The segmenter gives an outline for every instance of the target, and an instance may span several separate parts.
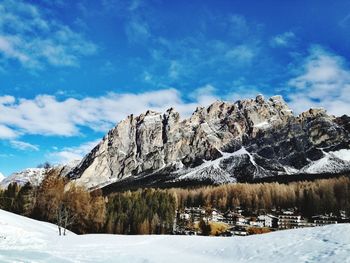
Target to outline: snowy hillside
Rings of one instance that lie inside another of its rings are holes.
[[[320,228],[312,228],[282,231],[269,234],[244,237],[233,237],[227,238],[184,236],[146,236],[94,235],[84,235],[80,236],[70,233],[64,237],[57,236],[57,227],[51,224],[33,220],[0,210],[0,262],[144,262],[268,262],[350,262],[350,224],[344,224],[332,225]]]
[[[343,149],[338,151],[326,153],[327,152],[323,152],[324,156],[324,157],[318,160],[312,162],[301,170],[302,173],[314,174],[323,173],[343,173],[349,170],[350,168],[350,150],[347,149]]]

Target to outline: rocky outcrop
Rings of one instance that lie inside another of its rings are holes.
[[[266,99],[260,95],[253,99],[241,100],[234,103],[217,101],[207,107],[197,108],[190,118],[182,120],[177,112],[172,107],[163,114],[152,111],[137,116],[131,115],[121,122],[105,136],[99,144],[67,175],[79,184],[89,187],[100,187],[113,183],[128,183],[138,182],[140,186],[176,183],[180,181],[204,181],[210,183],[222,183],[240,181],[251,181],[257,178],[277,176],[296,173],[312,173],[312,167],[322,160],[332,160],[332,165],[338,161],[341,165],[335,171],[350,171],[350,159],[346,158],[350,147],[349,118],[345,116],[338,118],[328,115],[323,109],[311,109],[296,117],[280,95]],[[339,155],[339,150],[345,150],[346,154]]]

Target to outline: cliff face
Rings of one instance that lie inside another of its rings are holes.
[[[297,116],[294,115],[281,96],[276,96],[266,99],[259,95],[254,99],[243,100],[233,103],[217,101],[205,108],[197,108],[190,118],[181,121],[179,114],[172,107],[163,114],[151,111],[137,116],[130,115],[107,134],[102,141],[67,175],[78,183],[90,187],[100,187],[112,183],[137,184],[144,186],[191,181],[214,183],[222,183],[251,180],[258,178],[301,173],[339,173],[350,171],[350,150],[349,117],[345,116],[338,118],[328,115],[323,109],[312,109]]]

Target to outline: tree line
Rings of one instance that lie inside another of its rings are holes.
[[[51,222],[57,224],[60,234],[65,234],[65,229],[71,230],[77,233],[84,233],[101,232],[104,226],[105,214],[105,202],[103,197],[99,191],[91,192],[86,191],[84,188],[69,184],[65,178],[59,176],[53,168],[47,174],[39,187],[33,187],[28,183],[22,187],[15,183],[10,184],[6,190],[0,191],[0,208],[12,212],[39,220]]]
[[[316,214],[330,213],[331,212],[336,213],[340,210],[344,210],[350,213],[350,181],[349,177],[341,177],[337,178],[323,179],[311,181],[306,181],[292,182],[287,184],[273,183],[248,184],[248,183],[229,184],[217,186],[211,186],[192,189],[183,189],[177,188],[170,191],[177,195],[178,209],[194,206],[213,207],[225,211],[240,207],[247,211],[252,212],[259,210],[265,210],[289,208],[297,208],[304,216],[309,217]]]
[[[175,196],[164,190],[154,189],[145,189],[132,192],[128,191],[123,193],[117,193],[108,197],[107,211],[106,230],[107,233],[123,234],[160,234],[171,233],[175,216],[176,204],[176,200]]]
[[[11,184],[4,190],[0,190],[0,208],[25,216],[57,224],[61,234],[65,234],[65,228],[81,234],[86,233],[144,234],[162,234],[171,232],[175,216],[176,209],[181,209],[185,207],[198,206],[213,208],[225,211],[240,207],[251,214],[259,210],[265,210],[289,208],[297,208],[303,216],[310,217],[317,214],[336,212],[344,210],[350,213],[350,177],[343,177],[311,181],[295,182],[286,184],[272,183],[264,183],[254,184],[242,183],[203,187],[191,189],[174,188],[168,189],[142,189],[135,191],[129,191],[111,194],[103,197],[101,190],[89,191],[59,176],[54,169],[50,169],[39,187],[34,187],[28,184],[21,187],[15,183]]]
[[[12,212],[39,220],[51,222],[58,225],[58,230],[60,235],[64,235],[67,229],[79,234],[90,233],[144,234],[162,234],[171,232],[175,215],[176,203],[175,197],[167,191],[154,189],[147,189],[131,192],[117,193],[104,197],[99,189],[91,192],[79,186],[58,175],[54,169],[50,169],[39,187],[32,187],[29,183],[21,187],[15,183],[10,184],[5,190],[0,190],[0,208]]]

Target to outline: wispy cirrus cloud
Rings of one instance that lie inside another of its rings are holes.
[[[9,139],[17,137],[18,135],[16,131],[12,129],[5,125],[0,124],[0,139]]]
[[[145,44],[146,41],[152,36],[151,27],[149,22],[150,16],[148,15],[151,8],[145,1],[139,0],[124,1],[118,0],[102,0],[102,8],[107,12],[118,12],[119,16],[123,18],[124,25],[124,31],[126,35],[127,39],[131,44],[140,45]]]
[[[36,6],[22,1],[5,0],[0,3],[0,63],[7,63],[9,60],[19,62],[23,67],[33,69],[41,69],[47,65],[60,66],[79,66],[79,58],[96,53],[97,48],[96,45],[87,39],[81,34],[72,30],[69,26],[51,18]]]
[[[135,44],[144,42],[145,41],[151,36],[151,34],[149,26],[147,22],[139,17],[135,16],[134,16],[126,23],[125,30],[126,34],[129,41]]]
[[[12,147],[19,150],[28,151],[39,151],[39,146],[26,142],[17,140],[11,140],[10,143],[11,147]]]
[[[237,14],[222,17],[210,16],[204,20],[201,28],[192,34],[185,37],[171,39],[158,35],[152,35],[152,44],[149,49],[149,63],[147,69],[141,74],[141,78],[146,82],[161,86],[165,83],[178,83],[180,80],[182,84],[195,79],[197,81],[210,82],[208,78],[220,80],[223,74],[228,74],[244,68],[248,69],[260,54],[261,46],[260,38],[261,32],[261,25],[247,20],[245,16]],[[212,32],[212,29],[216,31],[215,36],[209,36],[208,32]]]

